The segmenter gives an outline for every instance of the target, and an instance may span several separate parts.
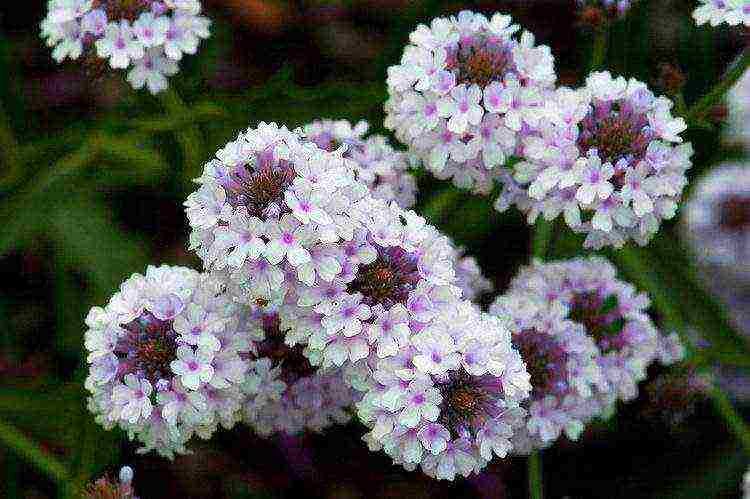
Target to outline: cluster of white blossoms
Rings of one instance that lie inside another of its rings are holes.
[[[702,25],[708,23],[712,26],[717,26],[723,23],[733,26],[742,25],[746,27],[750,27],[750,0],[700,0],[701,4],[693,11],[693,17],[698,25]]]
[[[48,46],[54,47],[52,56],[59,63],[67,58],[74,60],[83,57],[92,66],[96,65],[96,58],[107,61],[112,69],[128,70],[127,80],[136,89],[147,87],[150,92],[155,94],[168,88],[167,77],[178,73],[178,63],[185,54],[195,54],[201,39],[209,38],[209,19],[201,15],[201,4],[199,0],[48,0],[48,16],[41,22],[41,33]]]
[[[417,188],[416,179],[408,172],[409,162],[406,154],[396,150],[389,144],[386,137],[379,135],[371,135],[365,139],[369,126],[366,121],[361,121],[354,126],[347,120],[316,120],[302,127],[306,137],[326,151],[333,152],[343,146],[343,157],[351,162],[350,166],[354,170],[357,180],[367,185],[373,197],[389,201],[395,201],[401,208],[410,208],[415,204]]]
[[[206,275],[183,267],[149,266],[145,275],[134,274],[124,282],[105,307],[93,307],[86,318],[85,346],[88,351],[89,374],[84,385],[90,391],[89,408],[105,428],[118,426],[143,444],[142,452],[153,450],[167,457],[186,452],[185,445],[194,434],[207,439],[219,425],[229,428],[239,419],[242,396],[240,389],[247,367],[241,356],[249,350],[249,337],[238,328],[237,308],[225,291],[222,283]]]
[[[244,421],[259,435],[266,436],[276,433],[294,434],[305,430],[319,432],[334,424],[342,424],[350,420],[349,410],[358,398],[354,390],[345,384],[341,371],[322,372],[311,364],[304,354],[302,345],[288,346],[277,307],[267,305],[251,308],[245,307],[241,316],[241,327],[247,329],[252,339],[248,373],[242,388],[246,396],[243,406]]]
[[[575,380],[588,385],[575,387],[585,393],[592,389],[592,397],[578,407],[562,408],[555,414],[560,399],[552,392],[549,406],[539,408],[542,412],[549,410],[549,421],[541,418],[538,423],[530,418],[530,430],[538,424],[551,424],[558,416],[562,422],[567,416],[573,419],[572,436],[582,428],[578,423],[592,417],[612,413],[616,400],[629,401],[638,395],[638,383],[645,379],[647,367],[657,359],[666,365],[680,360],[684,352],[676,335],[665,337],[661,335],[646,312],[650,302],[647,295],[636,291],[632,285],[616,278],[616,268],[602,257],[591,257],[549,263],[536,263],[521,270],[511,283],[508,295],[514,297],[524,294],[545,301],[550,312],[567,321],[554,326],[575,330],[581,328],[592,339],[598,351],[593,355],[599,370],[585,362],[578,364],[584,371]],[[530,345],[526,348],[519,346],[533,375],[534,357],[539,354],[543,359],[547,354],[539,343]],[[528,299],[509,313],[507,305],[499,310],[507,315],[524,316],[523,308],[533,301]],[[575,343],[581,348],[590,348],[579,339]],[[521,339],[527,332],[523,331],[516,336]]]
[[[548,92],[553,88],[556,78],[553,59],[549,47],[536,45],[532,34],[524,31],[519,37],[515,36],[520,29],[508,16],[497,14],[490,18],[463,10],[456,16],[434,19],[430,26],[420,25],[411,35],[400,64],[389,68],[387,82],[390,97],[385,105],[386,114],[385,125],[439,178],[452,178],[455,185],[483,193],[489,192],[497,172],[516,149],[528,126],[535,124]]]
[[[591,416],[591,407],[596,404],[592,399],[595,392],[607,389],[599,362],[599,350],[583,324],[575,322],[568,317],[568,310],[561,302],[547,301],[535,294],[522,290],[513,290],[495,300],[489,311],[501,319],[512,333],[512,342],[521,354],[531,378],[532,391],[529,400],[522,405],[529,411],[526,424],[513,435],[513,449],[515,453],[527,454],[533,450],[546,447],[555,442],[563,431],[570,440],[576,440]]]
[[[584,87],[576,90],[560,87],[545,103],[536,126],[524,138],[522,146],[523,161],[515,165],[512,179],[508,177],[496,207],[501,211],[514,203],[527,215],[530,224],[541,214],[548,221],[561,215],[573,230],[587,234],[584,246],[597,249],[606,246],[620,247],[630,239],[644,246],[658,230],[662,220],[672,218],[687,180],[685,173],[691,166],[692,145],[683,143],[679,134],[686,129],[685,120],[671,115],[672,102],[664,97],[656,97],[643,83],[633,79],[615,78],[608,72],[596,72],[589,76]]]
[[[371,450],[383,450],[395,462],[410,470],[420,466],[428,476],[449,480],[479,472],[494,456],[505,457],[512,448],[511,440],[515,430],[523,424],[525,412],[519,404],[530,392],[529,376],[520,355],[512,346],[510,333],[497,318],[482,313],[470,301],[456,302],[443,312],[427,327],[417,332],[411,332],[396,355],[380,359],[368,380],[369,385],[361,402],[357,404],[358,415],[371,429],[364,437]]]
[[[746,72],[744,76],[728,91],[726,96],[727,116],[723,132],[723,137],[726,142],[743,147],[745,150],[750,151],[750,72]]]
[[[750,278],[750,163],[731,163],[718,166],[696,182],[692,193],[685,205],[683,216],[683,236],[690,244],[696,256],[701,263],[722,268],[746,279]]]

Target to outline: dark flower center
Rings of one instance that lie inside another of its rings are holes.
[[[144,312],[143,314],[123,327],[128,333],[114,351],[121,359],[125,359],[124,365],[130,367],[129,372],[140,372],[153,384],[162,379],[168,379],[171,375],[170,363],[176,359],[177,340],[177,334],[173,329],[171,320],[163,321],[158,319],[148,312]]]
[[[457,437],[476,433],[486,419],[496,416],[500,412],[495,400],[502,396],[502,386],[496,378],[490,376],[474,377],[464,371],[460,371],[452,374],[446,382],[436,384],[443,398],[440,408],[439,422],[449,430],[452,436]]]
[[[582,122],[578,143],[581,153],[585,155],[591,149],[597,149],[599,157],[603,163],[610,162],[614,167],[622,159],[626,159],[629,165],[635,164],[644,157],[652,136],[648,129],[648,122],[645,114],[633,111],[625,104],[614,103],[609,109],[602,103],[594,105]],[[624,171],[616,171],[613,181],[619,189],[624,185]]]
[[[232,175],[232,184],[230,188],[230,202],[236,206],[245,206],[251,216],[262,217],[270,205],[274,204],[281,208],[286,190],[293,182],[295,175],[293,166],[285,161],[274,161],[268,157],[272,153],[266,153],[258,156],[257,167],[253,168],[248,165],[237,170]]]
[[[618,337],[624,328],[624,320],[618,310],[618,298],[614,295],[603,297],[597,292],[576,293],[572,300],[570,310],[570,319],[584,325],[588,333],[605,353],[618,348]]]
[[[370,264],[360,266],[354,280],[350,282],[347,289],[349,293],[361,293],[364,297],[363,301],[370,306],[380,304],[387,308],[399,303],[405,304],[411,291],[415,288],[419,278],[416,260],[401,248],[390,248],[384,249],[378,247],[378,258]]]
[[[719,210],[719,225],[723,228],[732,231],[742,231],[750,229],[750,197],[735,195],[728,198],[721,203]]]
[[[93,0],[92,9],[101,9],[105,11],[108,19],[113,20],[126,19],[133,23],[140,15],[140,14],[149,10],[154,2],[154,0]]]
[[[293,383],[302,378],[312,376],[316,371],[303,354],[303,349],[302,345],[288,346],[284,341],[285,332],[280,329],[280,319],[277,313],[263,314],[263,326],[265,334],[265,339],[257,344],[258,358],[270,358],[274,367],[282,365],[281,378],[288,385]]]
[[[449,55],[447,67],[456,75],[457,84],[476,84],[482,87],[486,86],[495,81],[501,81],[510,68],[511,59],[509,50],[505,47],[479,42],[468,44],[459,41],[456,51]]]
[[[568,389],[567,378],[567,354],[551,336],[533,330],[525,330],[513,337],[513,342],[524,360],[531,378],[531,384],[533,388],[534,396],[542,397],[549,394],[559,394],[564,392]]]

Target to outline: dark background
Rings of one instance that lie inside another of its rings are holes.
[[[197,260],[186,251],[187,224],[181,205],[205,161],[240,130],[266,119],[294,126],[319,118],[369,119],[372,130],[382,132],[386,67],[397,62],[409,33],[419,23],[466,8],[487,12],[504,11],[553,49],[561,82],[575,86],[586,74],[593,35],[578,22],[574,1],[465,2],[429,0],[354,0],[350,1],[204,0],[205,10],[213,20],[212,37],[202,44],[197,55],[183,58],[180,73],[169,81],[183,102],[133,91],[118,74],[95,79],[75,63],[56,65],[39,37],[39,23],[45,14],[46,2],[33,0],[0,5],[0,111],[0,220],[0,475],[0,496],[26,498],[56,497],[61,491],[34,462],[6,449],[17,430],[25,442],[62,462],[76,483],[84,483],[129,463],[135,470],[135,487],[142,499],[168,497],[411,497],[525,497],[525,459],[495,460],[480,476],[447,484],[393,466],[384,455],[370,453],[360,439],[364,429],[355,423],[317,435],[259,440],[244,426],[218,433],[211,442],[195,442],[195,454],[170,461],[139,455],[121,432],[101,430],[85,408],[85,365],[82,351],[83,319],[90,306],[103,304],[123,279],[153,262],[198,266]],[[649,398],[620,407],[613,419],[591,425],[577,444],[563,441],[543,454],[545,487],[548,498],[653,497],[736,497],[747,460],[708,401],[699,400],[695,410],[680,425],[670,425]],[[642,1],[612,27],[607,65],[611,71],[640,79],[658,89],[661,63],[677,64],[688,77],[684,95],[690,104],[713,84],[744,42],[741,30],[697,28],[689,16],[696,2],[677,0]],[[435,199],[452,187],[420,173],[419,210],[473,253],[500,291],[529,255],[530,229],[516,212],[496,214],[488,200],[462,193],[446,212]],[[698,285],[690,257],[669,223],[648,249],[633,251],[631,260],[616,260],[626,275],[641,287],[658,282],[676,304],[680,318],[715,339],[715,358],[732,349],[748,352],[746,343],[729,328],[724,308]],[[689,130],[696,149],[693,177],[738,152],[721,148],[716,130]],[[556,257],[579,253],[580,240],[561,228],[551,251]],[[647,263],[648,274],[633,266],[632,257]]]

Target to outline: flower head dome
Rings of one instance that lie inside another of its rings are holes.
[[[428,169],[440,178],[452,178],[455,185],[484,193],[489,192],[495,172],[515,150],[519,137],[524,135],[528,126],[535,123],[546,93],[555,84],[554,60],[548,47],[535,45],[533,34],[524,31],[520,37],[514,36],[520,28],[512,23],[509,16],[496,14],[490,19],[480,14],[464,11],[455,16],[434,19],[430,26],[420,25],[411,35],[400,64],[389,68],[387,82],[390,97],[385,106],[386,116],[385,125],[423,161]]]
[[[351,162],[351,166],[358,180],[366,184],[374,197],[388,202],[395,201],[401,208],[411,208],[415,203],[417,190],[416,179],[408,172],[409,164],[406,153],[394,150],[385,136],[371,135],[365,138],[369,126],[367,122],[361,121],[354,126],[347,120],[317,120],[302,127],[307,139],[315,143],[324,150],[332,152],[344,145],[343,157]]]
[[[712,26],[717,26],[720,24],[725,23],[731,26],[743,25],[750,28],[750,0],[700,0],[701,4],[693,11],[693,17],[698,25],[702,25],[708,23]]]
[[[94,69],[108,63],[111,68],[128,70],[127,79],[136,90],[145,86],[153,95],[168,88],[167,77],[178,73],[178,63],[184,54],[195,54],[201,39],[208,38],[210,21],[201,14],[201,2],[197,0],[48,0],[48,16],[41,22],[41,33],[48,46],[54,47],[52,56],[58,63],[67,58],[74,60],[83,56],[85,63]]]
[[[318,432],[335,423],[346,423],[350,418],[349,410],[357,399],[355,391],[344,383],[341,371],[322,372],[310,363],[303,353],[303,346],[298,343],[290,346],[282,325],[277,307],[268,305],[261,307],[243,307],[241,321],[252,337],[252,351],[249,356],[249,371],[242,387],[246,397],[243,407],[244,420],[259,434],[265,436],[279,432],[294,434],[305,430]]]
[[[350,215],[357,224],[353,239],[331,249],[342,269],[330,282],[315,286],[299,286],[296,305],[306,310],[291,316],[289,327],[295,337],[309,337],[307,351],[311,359],[325,367],[338,367],[395,355],[412,332],[421,330],[431,323],[438,313],[460,297],[461,291],[454,285],[453,250],[448,239],[413,212],[400,209],[395,203],[387,204],[382,200],[366,198],[350,206]]]
[[[364,184],[355,180],[353,172],[340,154],[325,151],[296,133],[274,124],[260,123],[257,129],[249,129],[216,153],[217,158],[207,163],[202,176],[197,181],[201,186],[184,202],[191,227],[190,244],[210,272],[223,275],[239,297],[251,304],[257,299],[268,300],[277,294],[283,294],[300,283],[312,286],[329,283],[344,270],[337,256],[337,244],[354,239],[355,225],[348,213],[351,205],[369,194]]]
[[[551,445],[564,432],[569,439],[576,440],[590,416],[582,408],[592,406],[595,389],[605,389],[606,385],[599,364],[599,350],[583,325],[566,318],[566,308],[559,302],[551,303],[536,295],[522,291],[509,293],[498,298],[490,308],[490,312],[503,320],[512,334],[512,342],[519,352],[531,377],[531,397],[522,405],[529,412],[526,426],[517,432],[513,437],[514,453],[525,453]]]
[[[672,357],[675,349],[673,336],[667,342],[660,334],[646,312],[649,302],[647,295],[637,292],[633,286],[616,278],[616,269],[606,259],[599,257],[590,257],[550,263],[536,263],[521,270],[511,284],[509,293],[528,293],[544,300],[552,307],[563,307],[564,318],[583,327],[586,333],[595,343],[599,351],[596,358],[605,383],[596,386],[594,396],[597,400],[592,415],[612,410],[616,400],[629,401],[637,396],[639,382],[645,379],[647,366],[657,359]]]
[[[550,221],[562,213],[567,224],[576,231],[586,233],[585,247],[621,246],[630,238],[644,246],[658,230],[661,222],[674,216],[681,193],[687,182],[685,172],[691,165],[692,146],[683,143],[679,134],[687,128],[683,118],[674,118],[671,113],[672,102],[664,97],[655,97],[644,84],[634,79],[613,78],[608,71],[589,75],[585,87],[578,90],[560,88],[546,104],[537,128],[523,142],[524,161],[515,166],[514,185],[510,180],[496,205],[500,211],[515,202],[527,214],[530,223],[540,214]]]
[[[238,418],[242,395],[239,388],[247,368],[240,355],[249,350],[248,338],[237,329],[236,309],[218,281],[187,268],[166,266],[156,267],[149,266],[145,275],[135,274],[126,280],[104,308],[95,307],[88,313],[85,346],[88,351],[89,373],[85,385],[91,393],[89,408],[104,427],[119,426],[144,445],[142,452],[153,450],[168,457],[185,452],[185,444],[195,432],[206,438],[220,424],[230,428]]]
[[[499,319],[481,313],[472,303],[456,302],[429,326],[417,333],[412,333],[397,355],[378,361],[362,401],[357,406],[359,417],[372,429],[363,437],[373,451],[382,449],[396,463],[412,470],[419,465],[426,474],[435,478],[452,480],[456,476],[466,476],[481,471],[494,456],[505,457],[510,450],[513,433],[523,424],[525,412],[518,405],[530,392],[529,376],[518,352],[512,347],[510,334]]]
[[[714,168],[697,182],[683,212],[683,233],[700,262],[722,270],[723,276],[731,275],[745,281],[750,281],[750,164],[725,164]]]

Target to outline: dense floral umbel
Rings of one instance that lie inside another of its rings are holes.
[[[630,238],[644,246],[658,230],[662,220],[674,217],[683,188],[687,183],[685,172],[691,165],[692,145],[683,143],[679,134],[686,129],[685,121],[671,115],[672,102],[664,97],[655,97],[644,84],[634,79],[614,78],[607,72],[596,72],[588,76],[585,87],[579,89],[559,88],[545,104],[539,122],[523,141],[522,162],[516,165],[514,177],[506,176],[504,189],[495,206],[500,212],[514,203],[527,214],[530,224],[541,214],[549,221],[563,214],[567,224],[576,231],[588,234],[584,246],[597,249],[606,246],[620,247]]]
[[[123,466],[119,473],[119,481],[115,481],[108,476],[100,478],[88,485],[82,494],[82,499],[139,499],[134,495],[134,491],[132,486],[133,470],[128,466]]]
[[[343,157],[351,162],[351,166],[358,180],[366,184],[374,197],[390,202],[395,201],[401,208],[409,208],[415,204],[417,190],[416,179],[408,172],[409,164],[406,153],[394,150],[386,137],[379,135],[371,135],[365,138],[369,126],[367,122],[361,121],[354,126],[347,120],[317,120],[303,127],[306,137],[323,149],[332,152],[343,146]]]
[[[512,342],[523,358],[531,378],[532,391],[530,398],[522,405],[528,412],[526,426],[514,434],[512,441],[515,453],[528,453],[532,450],[549,446],[564,432],[568,438],[574,440],[578,438],[590,415],[585,409],[592,405],[592,397],[596,390],[607,389],[599,364],[599,350],[583,325],[567,318],[567,309],[560,303],[547,301],[542,297],[523,291],[517,291],[499,297],[490,308],[490,313],[502,319],[513,335]]]
[[[659,333],[646,312],[649,302],[647,295],[637,293],[633,286],[616,278],[616,269],[605,258],[591,257],[548,263],[536,263],[521,270],[511,283],[509,294],[526,293],[542,298],[552,307],[561,307],[564,311],[563,317],[583,326],[587,335],[593,339],[599,351],[595,356],[605,382],[594,387],[594,397],[597,402],[581,410],[590,412],[589,416],[609,413],[617,400],[629,401],[637,396],[639,382],[645,379],[647,366],[655,360],[675,357],[680,346],[676,336],[665,338]]]
[[[345,384],[341,372],[334,370],[322,372],[311,364],[303,354],[303,347],[299,344],[291,346],[286,343],[287,337],[281,326],[279,315],[274,306],[268,305],[262,307],[244,308],[241,317],[242,325],[249,330],[252,338],[252,352],[249,357],[249,369],[246,382],[241,386],[247,397],[243,405],[244,420],[259,434],[265,436],[278,432],[293,434],[304,430],[318,432],[335,423],[346,423],[350,418],[350,413],[346,410],[352,407],[357,399],[355,391]]]
[[[359,417],[372,429],[363,437],[372,450],[382,450],[398,464],[412,470],[419,465],[426,474],[435,478],[452,480],[456,476],[466,476],[481,471],[494,456],[505,457],[512,447],[511,440],[515,431],[523,424],[525,411],[518,405],[530,392],[529,375],[519,354],[511,345],[511,335],[499,319],[482,313],[472,303],[464,301],[455,303],[440,314],[429,326],[418,332],[411,332],[396,355],[378,361],[371,376],[363,399],[357,406]]]
[[[460,297],[461,291],[453,284],[455,279],[453,264],[455,254],[449,240],[413,212],[400,209],[397,204],[367,197],[349,207],[350,216],[357,225],[352,240],[331,250],[343,270],[329,282],[316,286],[299,286],[297,304],[304,309],[298,316],[289,315],[289,328],[295,338],[308,338],[307,353],[313,362],[324,367],[350,367],[397,354],[411,334],[427,327],[438,313]]]
[[[708,23],[712,26],[717,26],[723,23],[733,26],[739,25],[750,26],[750,0],[700,0],[700,5],[693,11],[693,17],[698,25],[702,25]]]
[[[532,33],[524,32],[518,37],[519,26],[512,24],[509,16],[496,14],[490,18],[464,10],[456,16],[433,19],[431,26],[421,25],[410,35],[410,44],[406,47],[400,64],[389,68],[387,81],[389,94],[385,107],[386,113],[385,126],[395,132],[397,138],[409,146],[410,151],[424,161],[426,167],[440,178],[452,178],[455,185],[486,193],[491,189],[493,177],[516,147],[528,126],[535,124],[546,94],[555,84],[554,61],[548,46],[536,46]]]
[[[726,122],[723,132],[723,139],[731,145],[738,145],[744,148],[746,151],[750,151],[750,71],[746,71],[744,76],[727,92],[727,115]]]
[[[49,46],[54,48],[52,55],[58,63],[68,58],[74,60],[82,58],[89,70],[100,73],[107,61],[112,69],[128,70],[127,80],[136,89],[147,87],[150,92],[155,94],[168,88],[167,77],[178,73],[178,63],[184,54],[195,54],[201,39],[208,38],[210,21],[201,14],[201,2],[197,0],[48,0],[48,16],[41,22],[41,35]]]
[[[222,283],[184,267],[148,266],[145,275],[135,274],[126,280],[104,308],[93,307],[86,319],[85,347],[88,351],[89,372],[85,385],[90,392],[89,407],[99,423],[108,428],[119,426],[143,444],[142,452],[155,451],[167,457],[186,452],[185,445],[194,433],[207,439],[219,424],[229,428],[238,420],[242,394],[239,387],[244,380],[247,366],[240,356],[249,350],[248,335],[239,329],[236,307],[224,292]]]
[[[340,255],[342,241],[354,241],[356,225],[349,214],[352,205],[369,194],[365,183],[356,181],[349,162],[342,157],[342,150],[327,152],[302,136],[301,132],[292,132],[275,124],[260,123],[256,129],[249,129],[216,153],[217,158],[207,163],[202,176],[198,179],[199,189],[190,195],[185,203],[187,215],[191,226],[190,244],[210,272],[225,276],[240,297],[249,303],[282,296],[302,283],[309,286],[325,286],[346,270],[342,265]]]
[[[750,164],[731,163],[718,166],[697,181],[683,212],[683,233],[701,263],[711,265],[714,271],[717,267],[750,282]]]

